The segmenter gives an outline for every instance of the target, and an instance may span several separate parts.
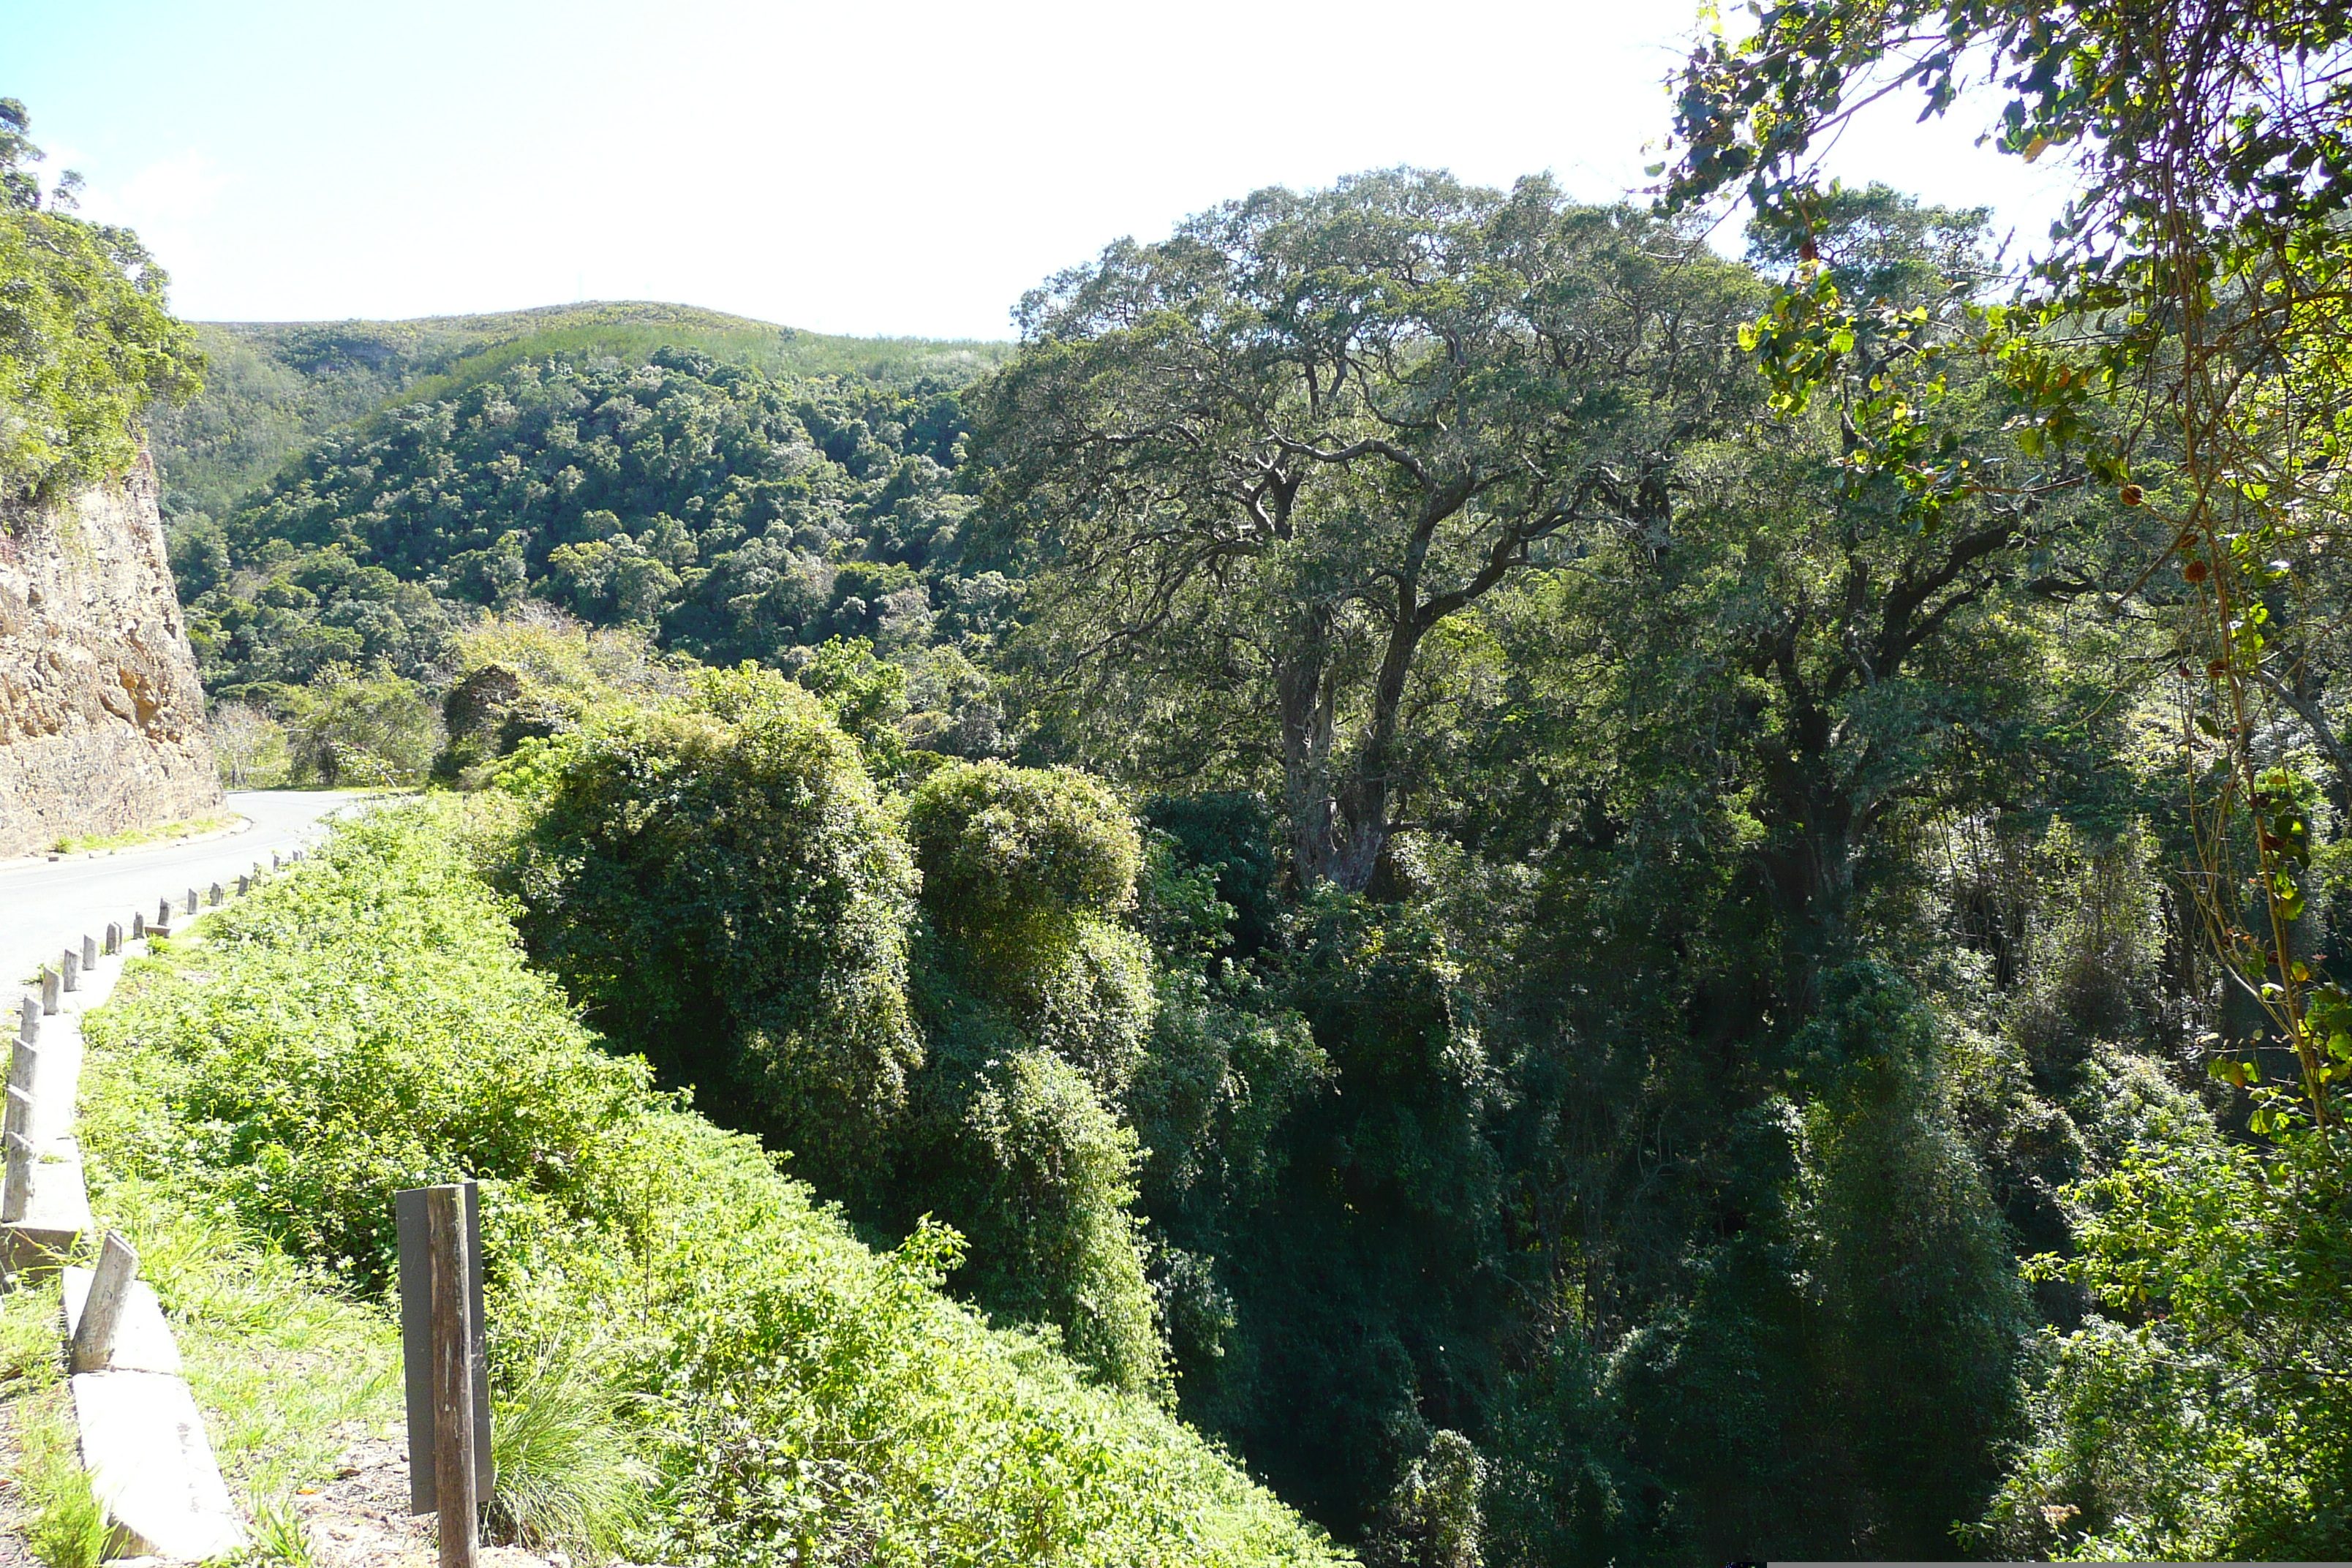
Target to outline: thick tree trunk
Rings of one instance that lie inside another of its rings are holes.
[[[1784,942],[1784,987],[1790,1004],[1808,1011],[1818,1002],[1820,976],[1843,952],[1853,884],[1853,843],[1854,805],[1827,776],[1822,760],[1801,753],[1773,765],[1769,774],[1773,817],[1760,860]]]
[[[1327,682],[1328,620],[1314,613],[1300,626],[1294,653],[1276,671],[1286,794],[1285,807],[1296,879],[1303,889],[1328,878],[1333,847],[1335,806],[1329,778],[1334,731],[1333,698]]]
[[[1331,695],[1322,679],[1324,665],[1318,640],[1310,691],[1306,660],[1284,672],[1281,683],[1286,786],[1296,871],[1302,889],[1328,880],[1350,892],[1361,892],[1370,883],[1392,835],[1393,772],[1403,692],[1423,627],[1410,616],[1392,632],[1375,686],[1363,744],[1341,778],[1333,753],[1335,741]]]

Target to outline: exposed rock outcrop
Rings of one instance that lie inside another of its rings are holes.
[[[0,856],[39,849],[68,835],[104,834],[198,816],[218,806],[222,795],[205,730],[202,691],[165,553],[153,468],[144,456],[125,479],[43,508],[0,511]]]

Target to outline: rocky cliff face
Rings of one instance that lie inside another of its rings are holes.
[[[124,480],[39,510],[0,512],[0,856],[43,848],[67,835],[105,834],[203,815],[223,799],[205,731],[202,691],[166,558],[153,468],[144,456]]]

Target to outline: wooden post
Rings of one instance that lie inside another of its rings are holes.
[[[159,910],[154,923],[159,927],[169,929],[171,916],[171,909],[169,898],[159,900]]]
[[[77,1373],[102,1371],[110,1364],[117,1329],[138,1268],[139,1255],[119,1233],[110,1229],[106,1234],[100,1257],[71,1343],[70,1370]]]
[[[475,1407],[467,1288],[469,1277],[463,1194],[456,1185],[427,1188],[426,1212],[431,1264],[430,1303],[433,1391],[435,1408],[434,1445],[440,1568],[475,1568],[476,1552]]]
[[[146,931],[143,911],[134,911],[129,935],[131,940],[143,940]]]
[[[192,887],[187,889],[186,897],[187,911],[192,917],[198,912],[200,906],[199,893],[195,888]]]
[[[278,852],[273,850],[271,858],[271,867],[274,871],[282,868],[283,862]]]
[[[105,929],[103,952],[110,956],[122,952],[124,939],[122,926],[118,922],[109,922]]]
[[[210,888],[210,904],[214,907],[218,907],[224,903],[226,896],[223,885],[216,880]]]
[[[41,967],[41,1001],[43,1014],[55,1016],[61,1006],[58,973],[47,965]]]
[[[250,889],[250,879],[245,875],[241,875],[236,879],[236,895],[241,898],[247,896]]]
[[[68,948],[62,951],[60,970],[62,991],[70,992],[79,990],[79,954],[75,949]]]

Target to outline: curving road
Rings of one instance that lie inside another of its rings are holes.
[[[307,791],[246,791],[227,795],[228,807],[251,824],[243,832],[192,843],[174,842],[55,860],[27,859],[0,863],[0,986],[23,979],[83,933],[101,937],[107,921],[121,921],[127,927],[134,909],[153,920],[159,900],[171,896],[177,913],[189,886],[205,889],[215,880],[226,883],[272,854],[315,843],[325,835],[325,819],[365,798],[360,792]]]

